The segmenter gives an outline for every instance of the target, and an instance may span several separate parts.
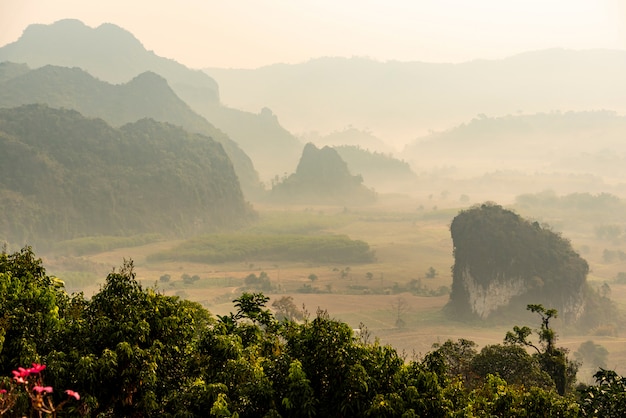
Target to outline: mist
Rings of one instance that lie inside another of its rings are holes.
[[[626,278],[626,50],[601,48],[544,48],[454,62],[345,55],[312,55],[296,63],[279,62],[243,69],[233,65],[191,65],[148,49],[139,34],[115,22],[91,26],[75,18],[26,27],[22,36],[0,48],[0,242],[8,252],[31,246],[68,293],[98,294],[111,270],[132,258],[138,281],[160,294],[194,302],[221,321],[233,311],[233,299],[246,292],[263,292],[272,315],[285,315],[286,299],[298,306],[296,320],[305,323],[310,312],[325,312],[355,330],[363,325],[384,344],[418,357],[445,341],[471,339],[479,348],[502,343],[507,331],[537,319],[525,310],[527,302],[559,307],[564,314],[553,322],[561,345],[584,359],[582,343],[589,340],[607,349],[605,366],[624,374]],[[596,364],[586,359],[578,380],[590,384]]]

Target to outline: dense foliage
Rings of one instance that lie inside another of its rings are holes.
[[[243,225],[253,214],[244,199],[231,163],[220,144],[205,136],[189,134],[180,128],[146,119],[115,129],[100,120],[85,118],[74,111],[52,109],[42,105],[29,105],[18,108],[0,110],[0,236],[4,241],[20,243],[50,239],[56,241],[90,235],[127,235],[158,232],[169,235],[181,235]]]
[[[485,289],[492,284],[506,287],[507,282],[521,280],[524,284],[523,292],[515,296],[517,301],[515,308],[534,301],[555,307],[564,314],[566,320],[573,321],[577,319],[584,294],[588,265],[572,248],[570,242],[549,229],[524,219],[515,213],[494,204],[483,204],[459,213],[453,220],[450,228],[454,247],[453,286],[449,305],[455,313],[472,314],[466,281],[469,276]]]
[[[600,370],[597,384],[577,393],[557,394],[553,374],[537,359],[515,345],[487,346],[478,354],[472,341],[446,342],[421,359],[406,361],[392,348],[369,340],[368,331],[362,327],[358,337],[347,324],[331,319],[325,311],[318,311],[314,318],[278,321],[266,306],[267,296],[245,293],[234,301],[236,312],[215,318],[199,305],[141,287],[134,275],[132,261],[126,261],[120,270],[111,272],[101,290],[88,300],[81,294],[67,295],[60,280],[47,276],[41,263],[27,247],[15,254],[0,254],[0,373],[5,377],[0,385],[0,414],[20,416],[47,408],[58,416],[197,417],[404,417],[435,416],[439,417],[622,416],[626,411],[622,401],[623,381],[616,373]],[[538,310],[543,316],[553,311]],[[522,382],[518,371],[525,373]]]
[[[217,263],[231,261],[266,260],[359,263],[372,261],[374,257],[369,245],[365,242],[360,240],[353,240],[344,235],[317,235],[309,236],[286,234],[216,234],[192,238],[167,251],[154,254],[149,256],[149,260],[170,261],[186,261],[210,263]]]

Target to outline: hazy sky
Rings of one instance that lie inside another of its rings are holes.
[[[0,46],[16,40],[30,23],[50,23],[65,18],[77,18],[93,28],[104,22],[114,23],[132,32],[148,49],[192,67],[233,67],[252,68],[277,62],[294,63],[322,56],[361,56],[382,60],[445,62],[460,62],[480,58],[499,58],[531,50],[558,47],[573,49],[601,48],[626,49],[626,0],[303,0],[187,0],[173,1],[151,0],[0,0]]]

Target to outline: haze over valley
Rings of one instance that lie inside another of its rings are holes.
[[[85,306],[109,297],[117,272],[150,298],[171,297],[172,303],[198,303],[194,320],[229,333],[242,331],[237,344],[252,344],[254,332],[273,333],[282,319],[307,327],[314,319],[344,321],[353,341],[367,341],[368,335],[404,354],[401,361],[424,360],[433,349],[474,341],[475,355],[483,348],[506,344],[548,354],[527,343],[519,325],[538,325],[537,314],[555,328],[564,354],[579,361],[578,381],[590,385],[599,367],[626,374],[626,61],[626,51],[605,43],[560,44],[446,61],[361,54],[327,54],[247,66],[207,60],[190,63],[160,53],[158,48],[122,23],[65,18],[24,26],[22,34],[0,46],[0,244],[4,245],[0,267],[28,262],[28,250],[41,258],[52,286],[74,295],[84,292]],[[546,368],[537,380],[559,396],[573,393],[575,380],[559,381]],[[213,44],[229,40],[200,37],[182,43],[179,48],[206,55]],[[233,400],[237,385],[218,393],[233,396],[224,404],[248,417],[258,414]],[[482,384],[467,375],[462,382],[470,392]],[[214,416],[222,395],[211,394],[209,408]],[[247,294],[264,311],[245,311]],[[295,410],[283,401],[281,412]],[[0,339],[0,363],[5,360]],[[239,53],[254,55],[254,48]],[[267,45],[259,38],[257,49]]]

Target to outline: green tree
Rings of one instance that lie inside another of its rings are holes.
[[[316,400],[314,391],[310,384],[310,380],[306,376],[302,368],[301,362],[297,359],[292,361],[289,368],[289,373],[287,379],[287,386],[286,395],[282,400],[282,404],[287,412],[286,416],[295,418],[300,417],[311,417],[315,415],[317,400]]]
[[[426,356],[426,360],[430,362],[436,361],[440,361],[443,367],[439,373],[444,373],[440,376],[447,380],[460,379],[466,383],[470,383],[473,378],[472,363],[477,353],[475,342],[461,338],[456,342],[448,340],[442,344],[437,343],[433,344],[434,351],[430,353]]]
[[[471,368],[478,378],[482,380],[489,375],[496,375],[503,379],[509,384],[532,387],[538,387],[548,389],[554,388],[554,383],[549,375],[541,369],[541,366],[536,357],[531,356],[522,346],[511,344],[498,344],[484,346],[479,353],[472,359]]]
[[[297,307],[293,301],[293,297],[289,296],[283,296],[272,303],[272,307],[276,309],[276,314],[275,316],[277,320],[285,320],[292,321],[304,319],[304,312]]]
[[[596,382],[596,386],[589,386],[581,392],[581,401],[580,401],[582,416],[587,417],[605,417],[616,418],[626,416],[626,379],[613,371],[601,369],[594,375]]]
[[[63,289],[63,283],[54,277],[47,276],[41,259],[37,258],[30,247],[24,247],[19,251],[9,255],[4,249],[0,256],[0,374],[7,375],[20,366],[41,362],[43,356],[53,348],[56,333],[60,331],[63,311],[68,305],[70,299]]]
[[[436,278],[438,274],[438,273],[435,268],[431,266],[427,271],[425,277],[428,278]]]
[[[531,347],[536,351],[534,355],[538,360],[543,370],[550,375],[556,386],[558,393],[563,395],[567,392],[571,391],[576,380],[576,374],[578,370],[578,363],[569,360],[567,356],[568,350],[564,348],[556,348],[557,333],[550,327],[550,320],[557,317],[557,311],[554,309],[547,309],[539,304],[529,304],[526,309],[541,316],[541,325],[540,329],[535,331],[539,339],[538,344],[533,343],[529,338],[533,331],[527,326],[521,327],[515,326],[513,330],[508,332],[505,337],[505,342],[511,344],[517,344],[523,346]]]

